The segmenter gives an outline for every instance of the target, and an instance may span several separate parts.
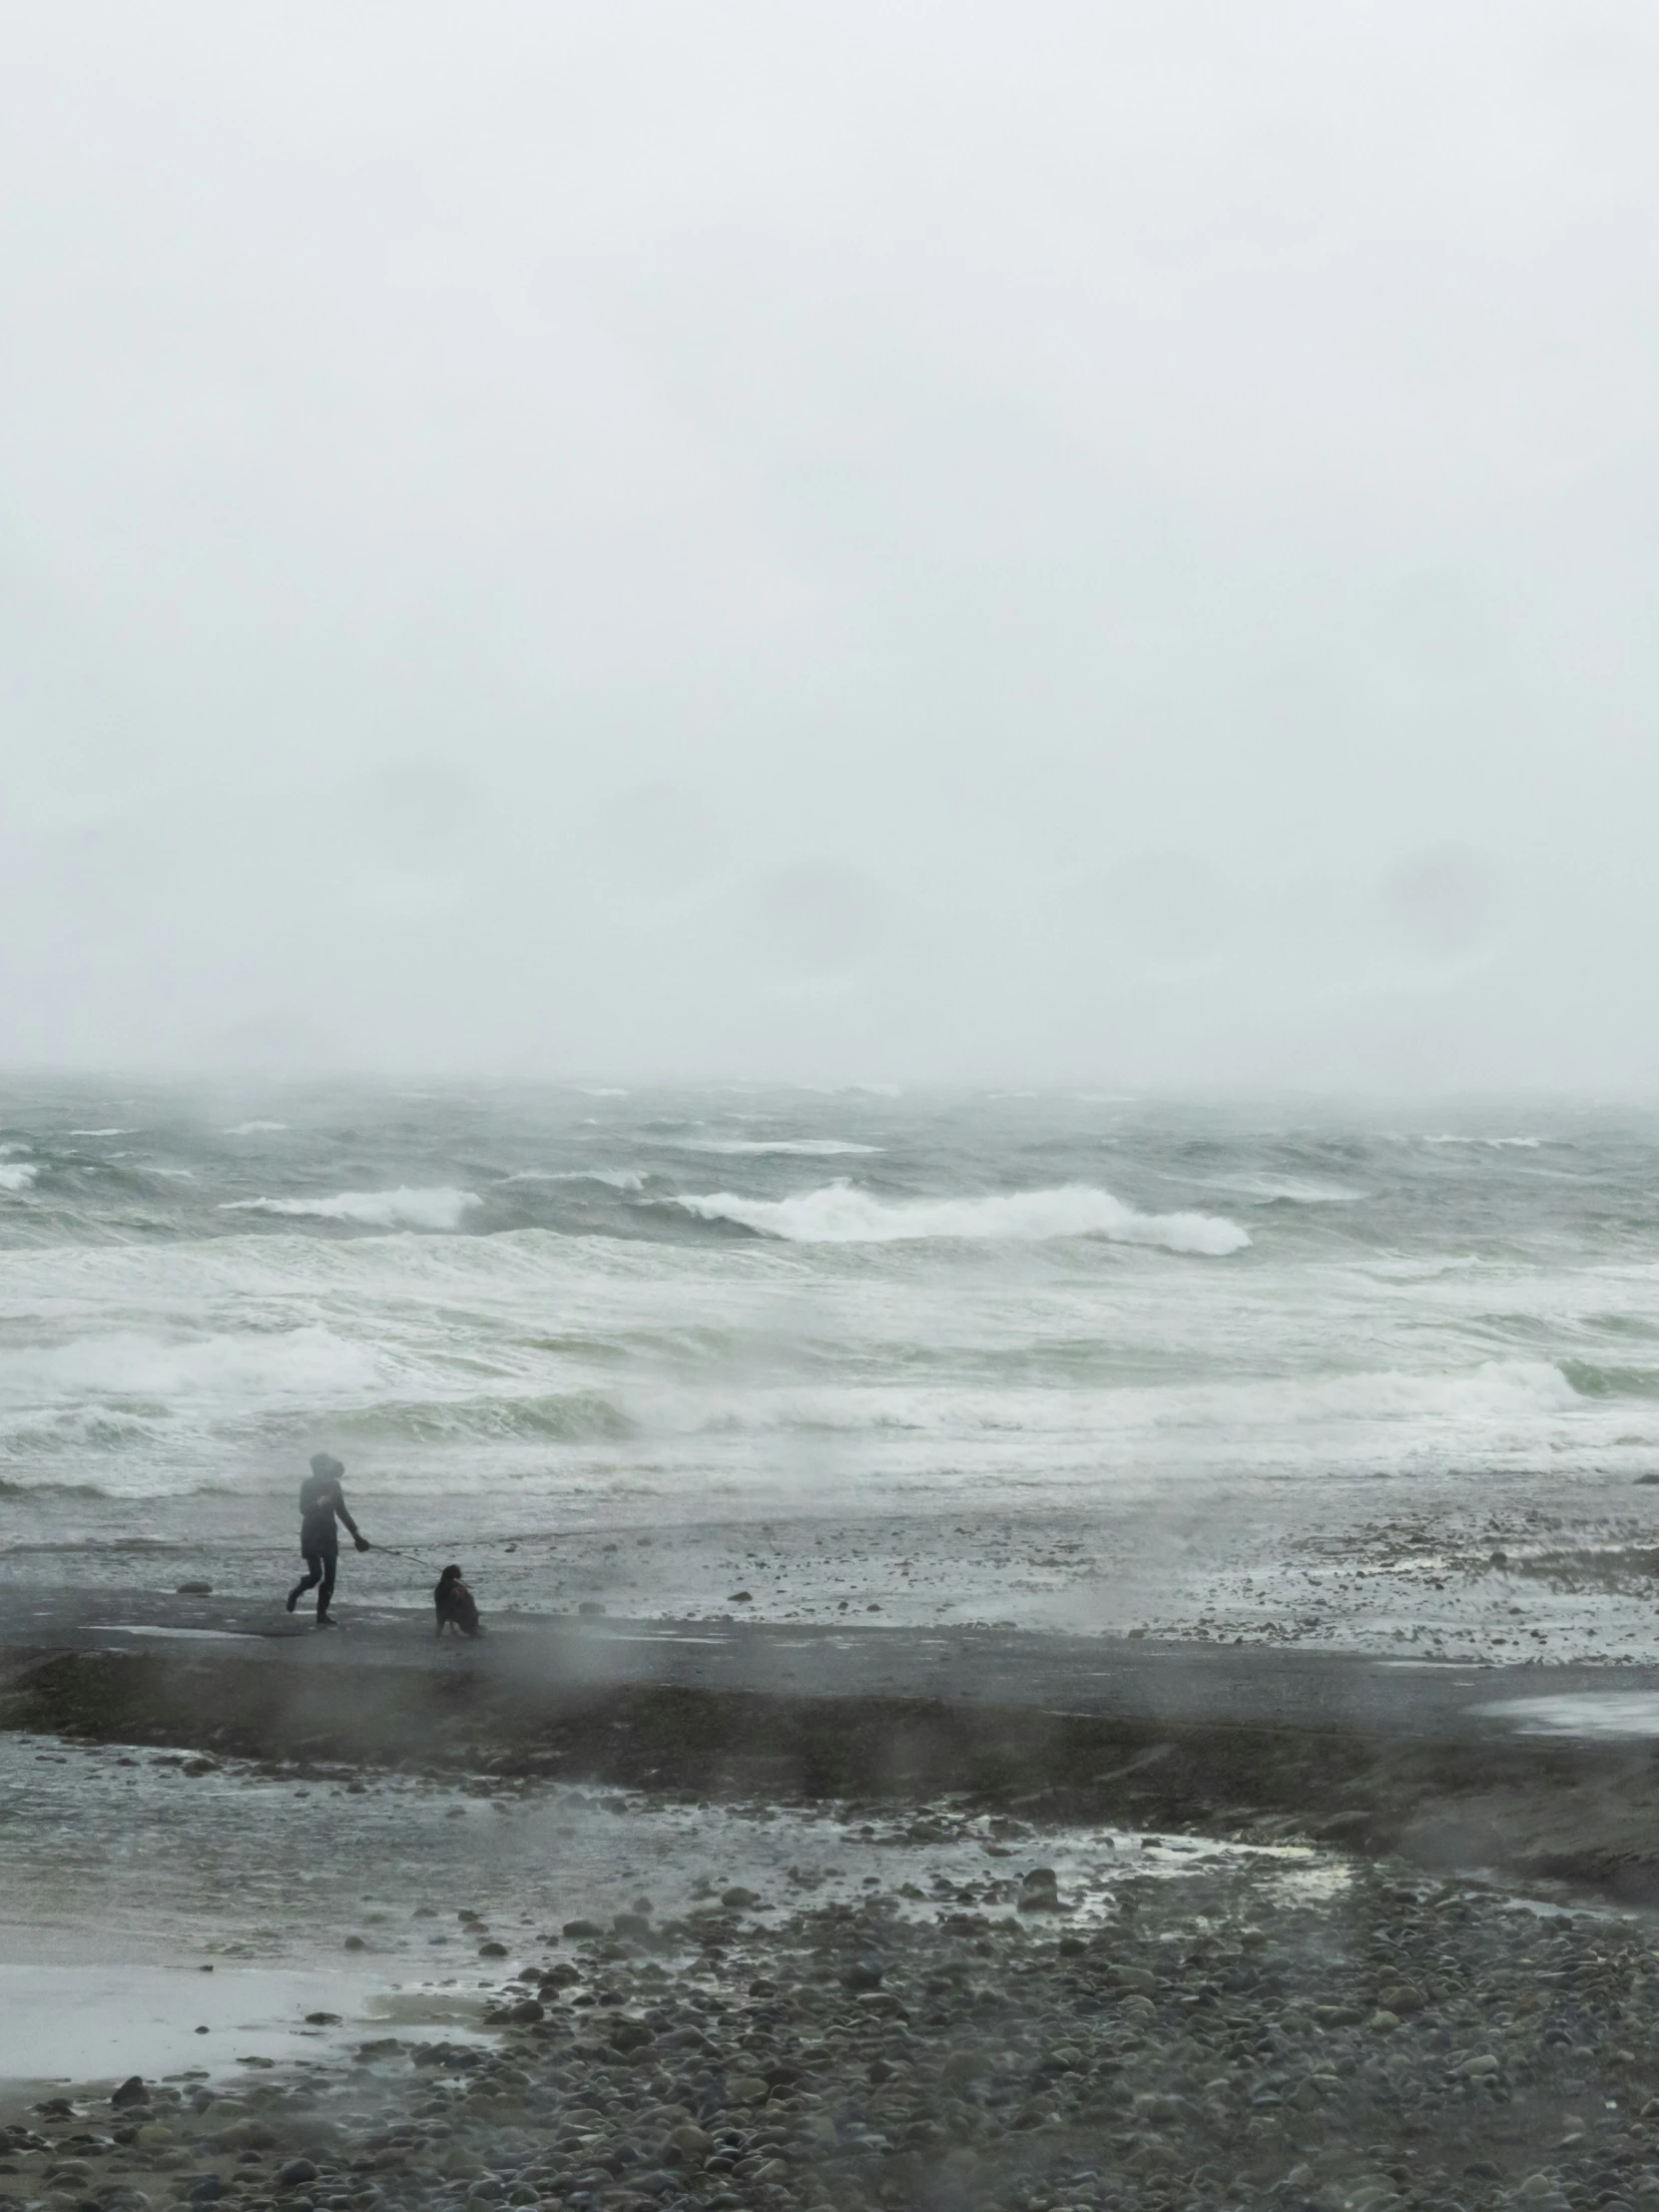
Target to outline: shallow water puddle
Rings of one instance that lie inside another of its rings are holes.
[[[261,1641],[268,1640],[248,1632],[179,1626],[119,1623],[89,1623],[87,1628],[98,1633],[115,1633],[160,1639],[196,1641],[212,1640],[233,1641]]]
[[[1300,1847],[1247,1846],[1102,1829],[1034,1832],[1016,1819],[963,1815],[947,1803],[916,1809],[684,1805],[569,1785],[502,1786],[475,1779],[448,1786],[403,1776],[213,1766],[187,1755],[0,1734],[0,1835],[6,1856],[8,1925],[0,1923],[0,2078],[94,2077],[287,2057],[390,2029],[475,2030],[484,1999],[525,1958],[559,1942],[564,1924],[645,1911],[661,1926],[732,1896],[759,1927],[778,1927],[803,1908],[881,1897],[906,1919],[970,1912],[1053,1932],[1112,1919],[1126,1883],[1175,1882],[1243,1863],[1312,1898],[1348,1881],[1346,1863]],[[1028,1879],[1040,1868],[1054,1878],[1038,1908]]]
[[[140,2071],[152,2077],[191,2065],[219,2073],[246,2056],[288,2061],[305,2054],[328,2055],[363,2025],[364,1984],[341,1974],[249,1968],[204,1974],[194,1968],[140,1963],[0,1963],[0,2082],[71,2079],[96,2081]],[[305,2013],[326,2011],[335,2015],[328,2027],[306,2026]]]
[[[1659,1737],[1659,1692],[1590,1691],[1490,1702],[1474,1709],[1480,1714],[1514,1723],[1518,1733],[1628,1738]]]

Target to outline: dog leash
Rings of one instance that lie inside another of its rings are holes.
[[[439,1563],[414,1550],[403,1547],[397,1547],[371,1542],[369,1546],[370,1550],[382,1552],[391,1557],[408,1559],[441,1573],[442,1569]]]

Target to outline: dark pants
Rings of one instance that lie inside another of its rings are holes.
[[[334,1590],[338,1556],[337,1546],[323,1550],[303,1549],[302,1554],[308,1571],[295,1586],[294,1597],[318,1584],[317,1614],[319,1618],[326,1613]]]

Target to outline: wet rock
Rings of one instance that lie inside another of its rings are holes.
[[[283,2188],[295,2188],[313,2181],[318,2177],[318,2169],[310,2159],[300,2156],[286,2161],[277,2171],[276,2179]]]
[[[135,2074],[123,2081],[112,2093],[110,2099],[111,2104],[119,2108],[141,2104],[147,2101],[148,2092],[146,2084],[142,2076]]]
[[[1052,1914],[1059,1909],[1059,1878],[1052,1867],[1035,1867],[1020,1879],[1020,1913],[1025,1914]]]
[[[254,2117],[242,2117],[232,2121],[221,2129],[218,2140],[229,2150],[237,2152],[272,2148],[276,2140],[274,2132],[268,2124]]]
[[[1423,2009],[1425,2000],[1419,1991],[1407,1984],[1394,1984],[1384,1988],[1380,1995],[1380,2007],[1391,2012],[1398,2018],[1402,2019]]]
[[[720,1902],[723,1907],[730,1910],[747,1910],[757,1906],[762,1902],[758,1894],[742,1886],[735,1886],[722,1893]]]

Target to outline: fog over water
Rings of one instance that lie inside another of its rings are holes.
[[[1369,6],[763,5],[124,7],[88,2],[14,17],[0,107],[0,1054],[9,1064],[283,1074],[324,1070],[1152,1084],[1646,1089],[1659,1073],[1652,978],[1655,639],[1659,28],[1635,4]]]

